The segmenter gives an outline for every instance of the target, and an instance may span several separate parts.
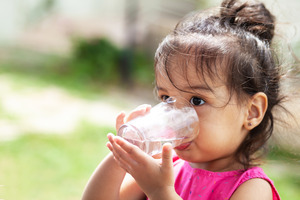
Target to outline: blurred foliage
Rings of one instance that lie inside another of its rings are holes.
[[[299,166],[300,158],[300,152],[297,150],[293,150],[286,147],[282,147],[277,145],[271,145],[268,154],[267,158],[266,165],[263,165],[264,170],[273,181],[280,195],[281,199],[300,199],[300,170]]]
[[[78,39],[74,40],[74,43],[72,55],[67,66],[64,66],[70,75],[83,80],[101,81],[101,83],[118,84],[121,86],[130,86],[130,83],[137,84],[143,84],[150,85],[154,79],[153,66],[153,59],[148,57],[148,55],[142,51],[123,48],[124,49],[119,48],[108,40],[104,38],[95,38],[90,40],[82,39]],[[124,58],[128,59],[129,63],[124,63]],[[129,82],[124,82],[124,77],[125,76],[129,76],[125,78]],[[124,74],[124,71],[129,71],[128,74]],[[126,67],[129,69],[124,69]]]
[[[154,79],[153,58],[148,55],[141,49],[131,50],[131,54],[125,53],[129,50],[118,47],[108,40],[104,38],[82,39],[75,39],[73,43],[73,48],[70,55],[67,57],[56,55],[52,55],[39,52],[31,51],[27,49],[8,48],[4,50],[8,53],[0,61],[0,72],[8,72],[29,77],[42,80],[52,84],[56,84],[63,87],[67,87],[68,89],[81,91],[88,90],[100,90],[109,86],[114,86],[129,87],[133,86],[152,87],[152,83]],[[129,74],[130,81],[126,82],[123,81],[123,71],[124,63],[121,62],[124,57],[130,56],[131,64]]]
[[[118,72],[120,56],[120,50],[110,42],[105,39],[98,39],[88,40],[80,39],[75,41],[75,44],[73,49],[73,53],[69,67],[70,72],[82,78],[99,79],[103,81],[111,81],[113,82],[119,79],[120,74]]]
[[[147,54],[142,51],[136,50],[132,50],[124,48],[123,49],[119,48],[108,40],[104,38],[95,38],[90,40],[82,39],[78,39],[74,40],[73,52],[71,58],[67,67],[67,71],[69,71],[70,75],[77,77],[81,79],[87,79],[95,81],[99,81],[103,83],[109,83],[111,84],[116,83],[122,86],[128,84],[123,82],[123,76],[125,76],[123,68],[128,67],[129,73],[130,76],[126,78],[135,84],[149,84],[153,81],[154,77],[153,70],[153,60],[147,56]],[[123,61],[124,57],[128,57],[130,66],[126,66]]]
[[[109,151],[105,146],[106,140],[106,133],[113,131],[109,128],[95,126],[83,121],[74,132],[66,135],[54,135],[36,134],[28,133],[11,141],[0,141],[0,149],[1,155],[0,166],[1,194],[4,199],[20,199],[24,200],[41,199],[45,200],[60,199],[68,200],[79,199],[90,176],[98,164]]]
[[[195,0],[197,9],[206,9],[211,7],[212,6],[210,1],[204,0]]]
[[[299,163],[300,161],[300,154],[299,150],[294,149],[294,150],[290,148],[284,147],[283,147],[280,145],[271,145],[268,152],[268,159],[271,160],[280,160],[285,161],[290,163],[292,162]]]

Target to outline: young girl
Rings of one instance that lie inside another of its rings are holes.
[[[234,200],[257,199],[261,200],[280,199],[278,194],[272,182],[258,165],[258,158],[266,142],[272,134],[274,119],[272,112],[273,108],[281,103],[279,83],[281,75],[274,53],[270,46],[274,33],[274,16],[267,10],[263,4],[251,1],[247,2],[241,2],[237,0],[225,0],[217,11],[210,11],[191,14],[178,23],[173,32],[166,37],[158,48],[155,57],[156,86],[159,97],[164,100],[170,96],[180,96],[192,103],[199,117],[199,132],[197,137],[192,141],[172,150],[171,144],[163,145],[161,159],[156,159],[142,152],[139,148],[112,134],[107,135],[109,140],[107,145],[111,152],[100,164],[92,176],[84,192],[83,199],[123,199],[128,200],[143,199],[160,200],[229,199]],[[124,123],[151,110],[149,105],[142,105],[127,116],[123,113],[119,114],[116,120],[117,129]]]

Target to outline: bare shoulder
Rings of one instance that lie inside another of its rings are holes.
[[[254,178],[245,182],[239,186],[230,199],[233,200],[241,199],[246,200],[250,199],[253,200],[272,200],[273,198],[272,194],[272,190],[271,186],[266,180],[258,178]]]

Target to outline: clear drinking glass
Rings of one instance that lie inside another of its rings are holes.
[[[118,136],[120,136],[129,142],[137,146],[145,152],[150,155],[155,155],[161,153],[163,144],[166,143],[171,143],[174,148],[191,141],[196,137],[199,131],[198,127],[199,123],[198,117],[196,112],[192,105],[189,102],[182,98],[169,97],[168,99],[160,103],[155,106],[146,114],[142,116],[136,118],[122,125],[118,131]]]

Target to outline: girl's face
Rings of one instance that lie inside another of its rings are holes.
[[[247,116],[247,108],[242,103],[238,103],[236,97],[233,95],[231,96],[224,82],[219,77],[214,80],[207,78],[205,83],[203,79],[201,81],[194,68],[189,68],[185,76],[180,73],[172,72],[172,79],[176,87],[171,82],[165,73],[161,72],[156,73],[157,88],[159,97],[163,100],[170,96],[180,96],[189,101],[193,104],[199,118],[199,134],[194,140],[180,148],[175,150],[179,157],[189,162],[193,168],[194,167],[201,168],[212,171],[223,171],[232,170],[240,167],[235,161],[234,154],[246,136],[248,132],[243,125]],[[182,91],[176,88],[177,87],[183,90]],[[207,83],[209,86],[212,90],[208,88]],[[184,78],[187,77],[188,81]]]

